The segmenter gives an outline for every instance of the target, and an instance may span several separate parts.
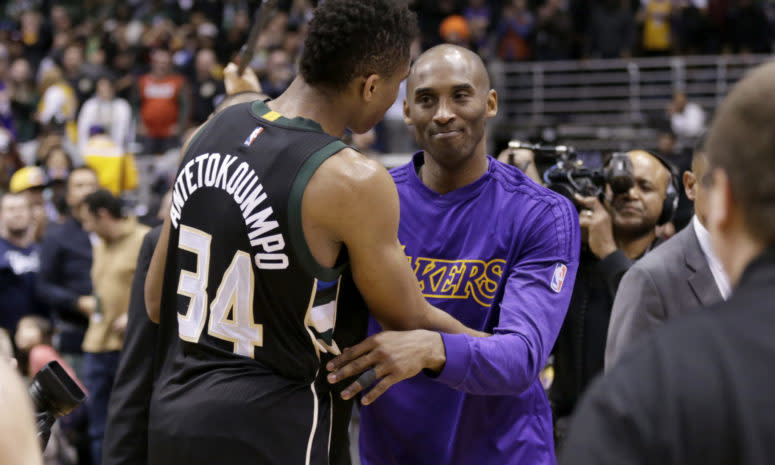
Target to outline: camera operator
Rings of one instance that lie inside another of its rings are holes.
[[[614,298],[621,278],[633,263],[660,242],[656,235],[656,227],[669,221],[675,207],[676,190],[670,166],[655,155],[641,149],[626,153],[632,166],[633,186],[627,191],[614,195],[610,185],[606,186],[603,198],[575,196],[580,209],[579,218],[582,234],[582,250],[578,275],[568,313],[554,349],[554,363],[555,377],[549,394],[556,414],[558,442],[563,437],[565,420],[572,412],[577,400],[593,377],[602,371],[608,325]]]

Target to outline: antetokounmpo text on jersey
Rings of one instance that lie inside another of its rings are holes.
[[[248,231],[251,246],[259,248],[259,252],[254,255],[254,263],[260,269],[284,269],[288,267],[288,256],[284,253],[285,241],[279,230],[279,223],[274,220],[272,208],[267,201],[267,196],[257,174],[246,161],[235,165],[237,157],[227,154],[223,156],[218,153],[205,153],[195,157],[183,166],[178,175],[174,185],[170,217],[173,227],[178,228],[183,206],[193,193],[202,188],[216,188],[227,192],[239,206]]]

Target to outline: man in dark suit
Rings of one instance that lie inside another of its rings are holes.
[[[695,205],[695,215],[690,224],[675,236],[633,265],[621,280],[614,302],[608,334],[605,356],[605,366],[608,370],[621,355],[638,337],[667,320],[683,314],[694,312],[728,297],[731,290],[728,278],[712,248],[710,235],[706,228],[707,220],[707,191],[698,181],[707,171],[706,153],[700,148],[695,152],[692,162],[692,170],[684,173],[684,184],[687,196]]]
[[[775,182],[775,132],[771,128],[775,113],[775,62],[757,67],[736,85],[717,111],[706,143],[709,171],[700,181],[708,190],[708,226],[714,248],[735,289],[729,299],[702,312],[679,319],[653,331],[627,351],[613,368],[591,386],[576,414],[559,463],[579,465],[661,464],[704,465],[729,464],[748,465],[771,464],[775,453],[775,397],[771,394],[775,383],[775,303]]]
[[[124,343],[110,399],[105,435],[103,441],[103,465],[137,465],[147,463],[148,419],[150,399],[157,370],[155,355],[158,337],[158,326],[148,318],[144,301],[144,282],[151,258],[161,231],[161,225],[150,231],[144,238],[139,254],[135,274],[133,278]]]

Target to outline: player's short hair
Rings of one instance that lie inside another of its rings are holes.
[[[775,98],[775,62],[760,66],[749,72],[743,80],[736,84],[717,111],[709,132],[705,146],[709,164],[708,175],[720,167],[728,177],[736,206],[742,214],[748,234],[770,246],[775,245],[775,186],[770,177],[775,171],[775,133],[772,129],[772,122],[775,118],[775,106],[771,105]]]
[[[341,90],[357,77],[373,74],[391,77],[401,64],[408,61],[411,43],[417,35],[417,16],[409,9],[405,0],[327,0],[318,6],[310,23],[300,62],[300,71],[306,82],[313,86],[319,86],[335,90]]]
[[[103,189],[98,189],[98,190],[89,194],[84,198],[83,203],[93,215],[97,214],[98,210],[105,209],[109,215],[116,219],[120,219],[125,217],[123,210],[123,203],[121,199],[113,195],[110,191]]]

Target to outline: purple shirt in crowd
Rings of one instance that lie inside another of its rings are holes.
[[[489,171],[473,183],[446,194],[439,194],[426,187],[417,176],[416,167],[423,163],[423,152],[417,153],[411,163],[391,171],[400,197],[399,239],[429,302],[453,315],[468,327],[494,334],[487,338],[442,334],[448,360],[437,379],[422,374],[393,386],[374,403],[361,409],[360,450],[363,465],[403,464],[464,465],[555,464],[551,411],[538,377],[554,344],[568,307],[579,261],[580,235],[577,212],[569,200],[531,181],[517,169],[488,157]],[[377,333],[381,327],[372,319],[368,332]]]

